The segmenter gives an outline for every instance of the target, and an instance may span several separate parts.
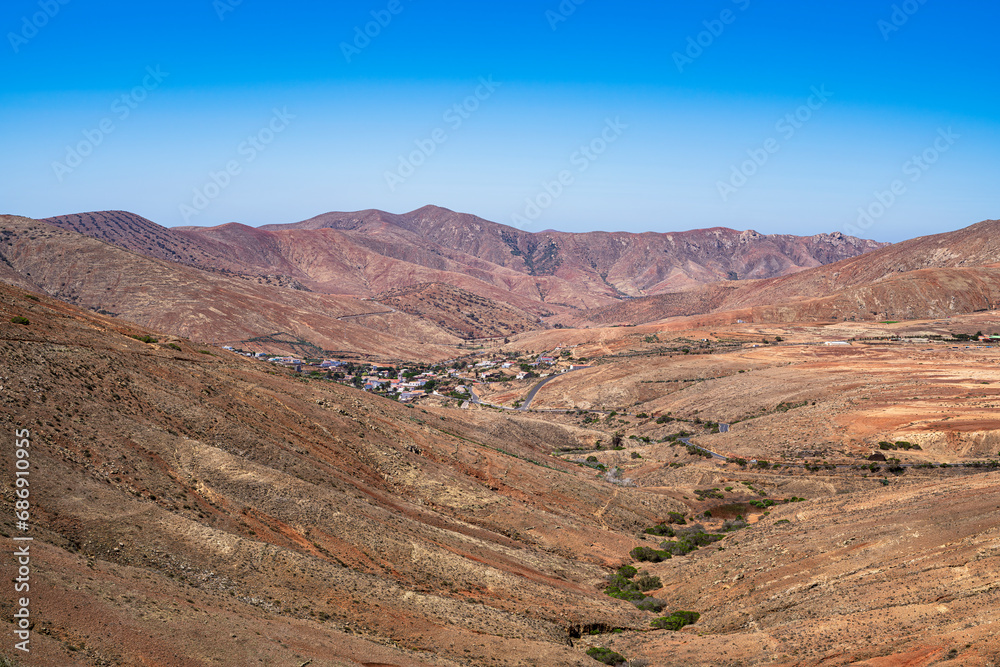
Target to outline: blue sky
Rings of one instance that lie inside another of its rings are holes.
[[[665,231],[717,226],[802,235],[839,231],[892,242],[1000,217],[1000,74],[993,39],[1000,12],[996,2],[945,3],[940,0],[786,3],[740,0],[701,2],[512,1],[500,4],[390,0],[339,3],[196,0],[132,2],[69,0],[8,0],[0,11],[0,120],[6,156],[0,164],[0,211],[38,217],[101,209],[127,209],[167,226],[293,222],[328,211],[378,208],[400,213],[432,203],[527,229]]]

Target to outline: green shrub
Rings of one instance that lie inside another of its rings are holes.
[[[730,532],[744,528],[748,525],[745,520],[739,519],[734,520],[728,520],[724,521],[720,529],[720,532]]]
[[[611,597],[622,600],[632,602],[638,602],[643,600],[646,596],[638,590],[632,589],[619,589],[610,587],[605,589],[605,593]]]
[[[676,532],[670,527],[661,523],[660,525],[644,529],[646,534],[669,537],[674,537]]]
[[[642,562],[659,562],[672,557],[671,553],[664,551],[660,551],[647,547],[642,546],[633,548],[630,554],[635,561]]]
[[[641,591],[648,591],[662,588],[662,583],[659,577],[650,575],[647,573],[643,573],[635,582]]]
[[[14,324],[18,324],[27,325],[31,323],[27,318],[20,316],[16,316],[11,318],[10,322]]]
[[[686,611],[675,611],[669,616],[654,619],[651,623],[653,628],[664,629],[676,631],[687,625],[693,624],[699,620],[700,614],[696,612]]]
[[[675,541],[665,541],[660,544],[662,551],[674,556],[682,556],[697,550],[701,545],[692,540],[686,539]],[[721,539],[723,536],[712,536]]]
[[[605,589],[604,593],[613,598],[634,602],[642,601],[646,596],[641,593],[637,584],[629,579],[635,576],[636,571],[634,567],[628,566],[623,566],[616,574],[609,577],[608,584]]]
[[[635,604],[636,608],[642,611],[647,611],[657,613],[661,612],[666,606],[666,602],[653,597],[647,597]]]
[[[620,654],[604,647],[593,647],[587,650],[587,655],[598,661],[608,665],[614,665],[626,662],[626,658]]]
[[[177,351],[182,351],[181,347],[174,343],[168,343],[167,346],[168,347]]]
[[[147,335],[140,335],[134,334],[129,337],[131,337],[142,342],[150,344],[157,343],[158,341],[157,339],[151,336]]]
[[[694,445],[688,445],[687,448],[688,453],[692,455],[705,457],[706,458],[712,458],[712,454],[701,448]]]

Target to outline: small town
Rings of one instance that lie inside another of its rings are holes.
[[[281,366],[308,377],[329,380],[406,403],[412,403],[423,398],[435,398],[442,401],[457,400],[461,406],[467,407],[466,401],[479,402],[474,387],[478,384],[523,382],[526,390],[532,381],[586,367],[587,359],[575,356],[574,350],[558,346],[550,352],[532,353],[502,352],[487,353],[483,352],[434,364],[422,364],[418,362],[366,362],[355,360],[308,358],[254,352],[227,345],[223,349],[241,355]],[[874,338],[864,340],[870,343],[875,341],[902,344],[955,343],[1000,343],[1000,334],[978,334],[953,334],[951,339],[939,335]],[[676,348],[670,352],[705,354],[728,349],[724,343],[702,339],[694,350],[689,347]],[[750,348],[785,343],[780,336],[773,341],[736,343],[735,347]],[[862,341],[835,340],[822,342],[823,346],[849,346]],[[970,349],[990,349],[993,345],[965,345]],[[645,342],[660,342],[654,337],[646,337]]]
[[[227,351],[275,364],[316,379],[327,379],[409,404],[424,397],[435,397],[463,402],[474,398],[473,386],[478,383],[500,383],[541,379],[579,368],[586,359],[574,358],[571,350],[558,348],[550,353],[532,354],[498,353],[483,359],[452,359],[436,364],[404,363],[369,363],[336,359],[318,359],[271,355],[261,352],[250,352],[231,346],[223,346]]]

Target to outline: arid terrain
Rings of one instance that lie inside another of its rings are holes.
[[[2,537],[31,536],[31,654],[0,644],[0,655],[18,665],[261,665],[399,667],[422,665],[598,665],[587,649],[608,649],[633,666],[710,665],[907,666],[1000,664],[1000,588],[1000,338],[991,276],[1000,257],[990,239],[995,223],[888,247],[823,267],[801,258],[785,277],[729,281],[670,295],[616,301],[617,311],[556,307],[515,287],[482,289],[423,268],[395,286],[388,278],[352,295],[319,290],[320,260],[307,278],[278,241],[294,233],[349,234],[376,245],[373,225],[391,225],[458,248],[458,228],[376,213],[335,214],[276,229],[156,230],[122,214],[113,239],[106,218],[68,217],[58,225],[9,216],[0,219],[0,414],[3,460],[15,462],[15,430],[30,430],[30,521],[17,525],[14,466],[3,475]],[[309,357],[337,356],[452,370],[475,394],[428,394],[412,403],[223,349],[230,342]],[[575,281],[544,270],[536,234],[511,240],[523,256],[463,253],[558,289]],[[913,317],[874,311],[857,294],[893,295],[905,283],[925,297]],[[663,316],[662,303],[725,288],[763,300],[706,302],[687,315]],[[10,593],[0,597],[8,638],[15,627],[14,562],[2,561]],[[578,238],[552,234],[566,268],[581,254]],[[223,246],[247,250],[212,268]],[[680,611],[698,612],[694,623],[671,626]],[[256,234],[268,243],[232,241]],[[851,302],[852,315],[830,306]]]

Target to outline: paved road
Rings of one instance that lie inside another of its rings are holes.
[[[589,368],[589,366],[581,366],[567,371],[544,379],[533,387],[526,396],[523,404],[517,409],[520,411],[527,411],[529,408],[532,401],[537,393],[545,384],[562,376],[568,373]]]
[[[588,368],[590,366],[581,366],[562,373],[556,374],[544,379],[533,387],[526,396],[524,403],[519,408],[513,408],[483,401],[480,398],[475,392],[474,387],[470,384],[469,388],[470,392],[470,400],[473,404],[477,404],[500,408],[505,410],[516,411],[528,411],[531,402],[540,388],[545,384],[560,377],[567,373]],[[575,410],[550,409],[545,411],[558,412],[575,412]]]

